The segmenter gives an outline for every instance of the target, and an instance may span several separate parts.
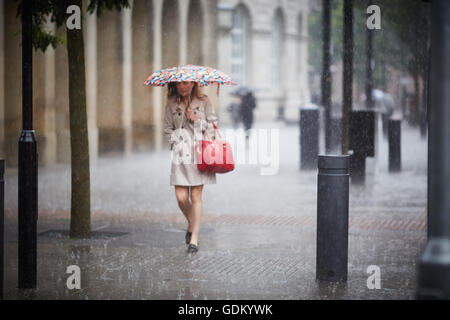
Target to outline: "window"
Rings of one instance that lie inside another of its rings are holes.
[[[232,15],[232,23],[231,38],[232,42],[231,67],[231,73],[232,79],[241,85],[245,85],[245,76],[246,72],[245,67],[246,63],[248,39],[248,15],[246,10],[244,6],[240,5],[234,9]]]
[[[277,9],[274,18],[272,22],[272,47],[271,64],[272,86],[275,88],[279,88],[281,85],[282,59],[283,54],[284,36],[284,25],[282,13],[280,9]]]
[[[298,27],[297,46],[297,73],[300,74],[301,74],[302,68],[302,56],[303,36],[303,17],[301,12],[298,16]]]

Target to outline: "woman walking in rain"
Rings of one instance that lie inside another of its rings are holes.
[[[198,239],[203,208],[202,197],[203,185],[216,183],[216,173],[208,172],[200,172],[194,162],[194,144],[206,135],[215,140],[215,132],[211,121],[218,121],[209,98],[201,93],[198,83],[191,81],[183,81],[181,82],[169,82],[168,87],[168,99],[165,108],[164,133],[171,147],[172,153],[172,158],[170,178],[170,185],[174,185],[176,198],[179,206],[187,220],[188,226],[185,238],[189,253],[194,253],[198,251],[199,243]]]
[[[178,204],[188,223],[185,239],[190,254],[198,251],[199,243],[198,239],[203,208],[202,197],[203,185],[208,184],[216,184],[216,172],[227,172],[231,169],[226,167],[226,171],[222,171],[223,168],[200,171],[195,160],[197,159],[194,148],[198,146],[197,141],[216,139],[215,133],[217,117],[210,101],[207,96],[201,93],[199,86],[217,85],[217,93],[219,93],[219,86],[224,84],[237,85],[231,78],[219,70],[203,66],[190,65],[158,70],[143,83],[150,86],[168,86],[168,99],[165,107],[164,132],[166,138],[170,144],[172,152],[170,182],[175,187],[175,193]],[[199,149],[202,160],[205,155],[203,150]]]

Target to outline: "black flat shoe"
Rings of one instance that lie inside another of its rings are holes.
[[[193,244],[189,244],[187,251],[189,253],[196,253],[198,250],[198,245]]]
[[[187,230],[186,234],[185,239],[186,244],[189,244],[191,239],[192,233],[193,232],[188,232]]]

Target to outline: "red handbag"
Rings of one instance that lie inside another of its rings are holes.
[[[225,173],[234,170],[234,163],[231,146],[227,141],[223,140],[221,135],[219,131],[214,122],[212,122],[216,133],[218,133],[221,139],[207,140],[202,140],[197,142],[196,151],[196,157],[197,167],[200,172]]]

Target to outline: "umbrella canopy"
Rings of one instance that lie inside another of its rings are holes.
[[[210,67],[193,65],[189,64],[189,65],[175,67],[166,69],[162,69],[155,72],[144,82],[145,85],[154,86],[163,86],[170,82],[174,82],[191,81],[199,83],[200,86],[205,86],[215,84],[219,86],[225,84],[236,85],[236,83],[226,74],[216,69]]]
[[[236,96],[244,96],[248,94],[249,93],[255,93],[253,92],[257,91],[254,87],[246,86],[241,86],[229,94]]]

